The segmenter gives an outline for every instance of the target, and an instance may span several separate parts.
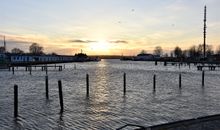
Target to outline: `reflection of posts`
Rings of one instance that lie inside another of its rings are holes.
[[[14,65],[12,68],[13,74],[14,76]]]
[[[202,86],[204,86],[204,81],[205,71],[203,69],[202,74]]]
[[[63,113],[63,99],[62,86],[61,80],[59,80],[58,83],[59,94],[60,106],[61,108],[60,113]]]
[[[181,72],[179,75],[179,87],[181,90]]]
[[[14,85],[14,117],[17,117],[18,115],[18,86],[16,85]]]

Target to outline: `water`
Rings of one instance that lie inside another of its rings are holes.
[[[201,87],[201,71],[197,71],[193,65],[190,70],[187,65],[180,68],[173,66],[164,67],[162,64],[155,67],[153,62],[140,62],[113,60],[103,60],[100,62],[80,63],[76,63],[76,69],[74,69],[74,63],[69,64],[65,64],[66,69],[60,72],[52,69],[48,70],[49,78],[49,100],[46,100],[45,91],[45,72],[38,70],[32,72],[32,76],[23,69],[16,70],[14,75],[8,71],[0,71],[0,130],[18,130],[22,129],[33,130],[48,130],[52,129],[59,130],[83,130],[88,129],[92,130],[101,129],[115,129],[127,124],[136,124],[144,126],[148,126],[209,115],[219,114],[220,101],[220,71],[206,71],[205,76],[205,87]],[[15,120],[13,114],[13,87],[16,83],[19,88],[19,117]],[[60,111],[57,80],[62,79],[64,100],[64,113],[60,115]],[[86,99],[86,73],[90,74],[90,96]],[[125,71],[127,75],[127,92],[125,96],[123,94],[123,74]],[[153,93],[153,87],[152,83],[154,74],[157,74],[156,93]],[[182,91],[178,87],[178,76],[181,71],[182,75]]]

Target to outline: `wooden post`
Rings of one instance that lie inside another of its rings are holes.
[[[61,108],[60,113],[63,113],[63,99],[62,88],[62,84],[60,79],[58,82],[59,95],[60,105]]]
[[[202,74],[202,86],[204,86],[204,81],[205,71],[203,69]]]
[[[64,63],[63,69],[65,69],[65,65]]]
[[[155,93],[156,89],[156,75],[154,75],[153,78],[153,90]]]
[[[14,65],[12,68],[13,74],[14,76]]]
[[[89,95],[89,76],[90,75],[86,74],[86,91],[88,97]]]
[[[164,66],[167,66],[167,62],[165,60],[164,62]]]
[[[45,78],[45,82],[46,94],[46,98],[49,99],[49,95],[48,86],[48,76],[46,74]]]
[[[126,74],[125,72],[123,76],[124,86],[124,94],[126,94]]]
[[[181,72],[179,75],[179,87],[181,90]]]
[[[18,87],[15,83],[14,88],[14,117],[17,117],[18,115]]]
[[[48,67],[46,65],[45,69],[46,71],[46,75],[48,75]]]
[[[32,67],[30,65],[29,70],[31,76],[32,74]]]
[[[155,66],[157,66],[157,60],[155,60]]]

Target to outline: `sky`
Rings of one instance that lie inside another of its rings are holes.
[[[0,46],[3,45],[3,36],[6,36],[7,47],[7,51],[11,51],[11,49],[16,47],[28,52],[29,46],[33,43],[37,43],[44,47],[44,53],[54,53],[70,55],[81,52],[91,55],[136,55],[142,50],[152,53],[156,46],[161,46],[165,53],[172,51],[174,47],[178,46],[184,49],[186,49],[193,45],[203,44],[203,20],[204,6],[207,5],[207,43],[215,48],[220,45],[220,0],[2,0],[0,6]]]

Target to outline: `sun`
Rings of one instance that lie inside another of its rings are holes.
[[[105,41],[100,41],[96,42],[90,43],[90,48],[95,51],[106,51],[110,50],[110,46],[109,42]]]

